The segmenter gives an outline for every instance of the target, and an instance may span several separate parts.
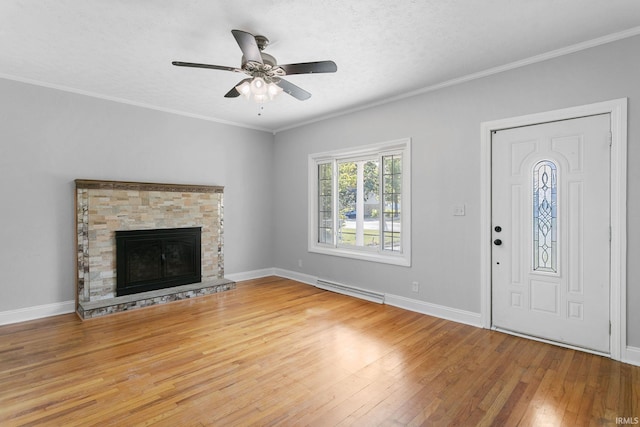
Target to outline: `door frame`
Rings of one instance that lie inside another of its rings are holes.
[[[492,216],[491,207],[492,193],[491,178],[492,132],[505,129],[608,113],[611,119],[611,166],[610,170],[611,202],[610,206],[611,226],[610,302],[610,321],[611,325],[610,344],[610,357],[615,360],[625,360],[626,340],[626,236],[627,210],[626,206],[627,190],[627,97],[608,101],[491,121],[481,122],[481,203],[480,207],[481,225],[481,318],[482,326],[489,329],[493,327],[491,316],[492,311],[491,290],[492,283],[491,270],[491,220]]]

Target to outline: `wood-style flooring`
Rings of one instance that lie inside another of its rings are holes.
[[[559,426],[616,425],[640,416],[640,368],[601,357],[344,296],[286,279],[272,277],[239,283],[236,290],[84,321],[71,314],[0,327],[0,425],[93,426],[237,426],[302,425],[328,426],[347,425],[376,426],[433,425]]]

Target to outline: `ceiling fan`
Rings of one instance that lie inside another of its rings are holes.
[[[258,102],[265,102],[271,99],[279,93],[283,91],[299,100],[305,100],[311,97],[310,93],[282,78],[287,75],[321,73],[331,73],[337,71],[337,65],[332,61],[323,61],[278,65],[276,59],[272,56],[263,52],[270,41],[265,37],[260,35],[255,36],[247,32],[239,30],[232,30],[232,33],[242,52],[241,68],[187,62],[173,61],[172,64],[176,66],[204,68],[246,73],[250,77],[241,81],[224,96],[231,99],[244,94],[248,98],[252,98]]]

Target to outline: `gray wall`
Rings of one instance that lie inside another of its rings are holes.
[[[635,108],[640,97],[640,37],[635,37],[533,65],[279,133],[273,135],[0,79],[0,268],[0,312],[74,299],[73,179],[80,178],[225,185],[225,264],[227,274],[277,267],[472,312],[480,312],[480,195],[480,122],[619,98],[629,97],[628,238],[628,345],[640,346],[640,272],[640,217],[640,170],[633,166],[640,161],[637,136],[640,132],[640,109]],[[413,267],[407,268],[307,253],[307,154],[322,151],[401,138],[413,138]],[[451,207],[465,203],[467,216],[453,217]],[[410,292],[412,281],[420,281],[420,293]]]
[[[627,97],[629,101],[628,156],[628,266],[627,287],[628,309],[628,345],[640,346],[640,266],[635,260],[640,259],[640,169],[633,166],[640,162],[640,149],[637,140],[640,129],[640,111],[637,107],[640,96],[640,37],[635,37],[547,61],[369,109],[282,132],[276,135],[274,163],[276,196],[275,235],[277,251],[275,261],[277,267],[388,293],[473,312],[480,313],[480,122]],[[317,254],[307,253],[307,155],[316,152],[402,138],[412,137],[412,204],[412,247],[413,265],[409,268],[384,265]],[[466,216],[452,216],[452,206],[466,204]],[[420,293],[411,292],[411,281],[420,282]],[[298,268],[298,260],[302,260],[302,268]]]
[[[0,80],[0,312],[75,299],[74,208],[74,182],[76,178],[214,185],[225,185],[225,273],[244,272],[273,266],[271,197],[273,134],[239,128],[6,80]]]

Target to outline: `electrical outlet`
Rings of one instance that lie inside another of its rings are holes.
[[[452,207],[453,216],[465,216],[465,206],[464,204],[462,205],[456,205]]]
[[[301,268],[302,268],[303,264],[301,259],[298,259],[298,267]]]
[[[412,291],[415,292],[419,292],[419,282],[415,281],[413,282],[412,283]]]

